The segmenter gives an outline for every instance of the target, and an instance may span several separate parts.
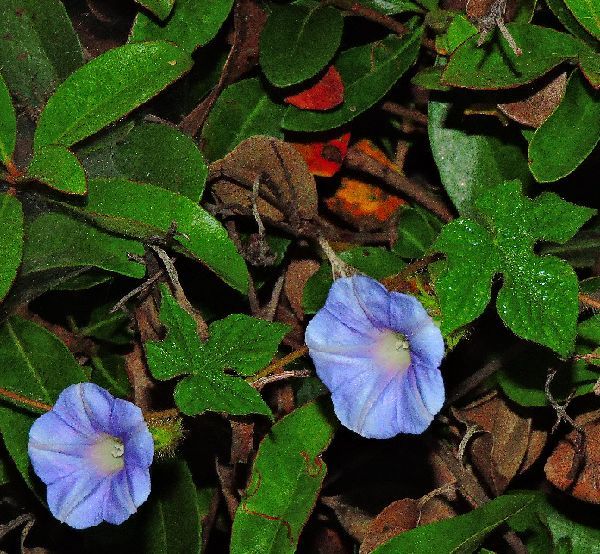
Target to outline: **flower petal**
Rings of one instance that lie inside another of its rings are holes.
[[[137,508],[147,499],[150,492],[150,475],[148,469],[141,469],[133,467],[123,471],[116,475],[111,483],[110,489],[105,499],[103,510],[103,519],[109,523],[116,524],[120,524],[137,511]]]
[[[154,452],[154,440],[146,425],[142,421],[136,429],[130,432],[124,443],[125,451],[125,461],[126,467],[130,467],[135,466],[141,468],[147,468],[152,464]]]
[[[397,332],[401,333],[410,339],[423,325],[433,324],[432,319],[417,298],[413,296],[396,292],[390,292],[390,328]]]

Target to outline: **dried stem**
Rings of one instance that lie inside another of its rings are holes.
[[[304,346],[290,353],[282,358],[275,361],[254,376],[252,378],[251,382],[253,383],[276,372],[295,360],[300,358],[308,353],[308,346]]]
[[[32,408],[38,411],[42,411],[46,412],[51,410],[52,406],[48,404],[38,401],[17,393],[8,390],[0,387],[0,396],[11,400]]]
[[[301,370],[299,371],[284,371],[280,373],[273,374],[263,377],[252,382],[252,386],[258,390],[261,390],[265,385],[284,380],[291,378],[302,378],[311,376],[311,371],[307,370]]]
[[[596,310],[600,310],[600,301],[588,295],[581,293],[579,293],[579,302],[585,306],[585,307],[594,309]]]
[[[428,118],[427,115],[413,108],[406,107],[391,101],[386,101],[381,106],[382,109],[394,115],[411,120],[422,125],[427,126],[428,122]]]

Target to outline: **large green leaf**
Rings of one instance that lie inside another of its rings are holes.
[[[580,24],[597,39],[600,40],[600,4],[595,0],[564,0],[566,5]]]
[[[323,6],[316,3],[312,5],[302,4],[275,5],[261,34],[260,49],[260,63],[264,73],[271,83],[279,87],[284,87],[299,83],[315,75],[332,59],[339,46],[343,28],[343,19],[340,11],[330,6]]]
[[[466,514],[416,528],[402,533],[374,550],[372,554],[396,554],[400,553],[423,554],[437,553],[452,554],[469,554],[476,551],[483,541],[491,532],[511,518],[517,516],[532,506],[536,499],[535,493],[523,492],[501,496]]]
[[[305,111],[292,106],[287,108],[282,124],[285,129],[296,131],[321,131],[338,127],[350,121],[368,109],[383,97],[416,60],[420,47],[422,30],[420,29],[402,38],[392,35],[383,40],[350,49],[341,53],[335,64],[345,85],[344,103],[336,109],[324,112]]]
[[[38,108],[42,106],[58,84],[81,65],[83,60],[81,47],[62,2],[58,0],[1,0],[0,5],[0,21],[2,21],[2,31],[0,35],[0,70],[14,96],[29,105]]]
[[[57,190],[70,194],[84,195],[87,190],[87,185],[85,173],[83,167],[75,155],[66,148],[62,146],[49,145],[36,149],[36,150],[27,172],[28,176],[33,178]]]
[[[0,196],[0,237],[2,237],[0,244],[0,301],[5,297],[15,278],[21,261],[23,246],[23,211],[20,202],[10,194],[2,193]]]
[[[506,40],[495,33],[491,34],[482,47],[477,46],[478,36],[473,36],[454,51],[442,75],[444,84],[471,89],[482,90],[513,88],[528,83],[545,74],[564,61],[577,58],[579,49],[577,41],[568,35],[549,28],[526,24],[507,24],[509,29],[517,44],[522,50],[522,55],[518,56],[513,52]]]
[[[54,403],[60,392],[69,385],[87,380],[84,371],[63,343],[50,332],[34,323],[17,317],[12,317],[0,327],[0,387],[48,404]],[[32,412],[0,400],[0,431],[7,449],[21,475],[29,485],[33,486],[29,471],[29,459],[27,451],[29,429],[35,418]]]
[[[164,20],[168,17],[171,12],[175,3],[175,0],[136,0],[136,2],[147,9],[159,19]]]
[[[219,97],[210,113],[202,132],[202,142],[204,152],[208,160],[212,161],[222,158],[230,152],[244,140],[255,135],[266,135],[278,138],[284,138],[280,128],[281,120],[285,111],[283,106],[273,102],[266,93],[259,79],[253,78],[240,81],[227,87]]]
[[[546,3],[552,12],[560,21],[569,32],[589,45],[597,48],[597,42],[593,38],[577,20],[566,5],[564,0],[546,0]]]
[[[200,2],[196,0],[177,0],[173,10],[165,22],[158,22],[143,13],[138,13],[131,31],[130,42],[153,40],[163,40],[172,42],[191,53],[197,48],[209,42],[216,34],[228,15],[233,4],[233,0],[204,0]]]
[[[490,129],[490,122],[476,117],[466,118],[463,114],[460,105],[435,101],[429,101],[429,135],[431,148],[444,188],[461,215],[469,216],[473,209],[473,203],[477,196],[491,186],[513,179],[519,179],[526,184],[532,180],[524,152],[514,140],[514,134],[498,128]]]
[[[170,43],[159,41],[125,45],[108,51],[92,60],[69,76],[58,88],[48,102],[40,117],[34,140],[35,149],[51,144],[57,144],[68,147],[93,134],[150,99],[190,69],[193,64],[189,54]]]
[[[594,91],[577,70],[569,79],[564,97],[559,105],[536,131],[529,145],[529,165],[534,176],[538,182],[553,182],[573,172],[587,157],[593,150],[600,139],[600,91]]]
[[[233,525],[230,549],[231,554],[293,554],[296,550],[299,536],[315,505],[327,468],[321,457],[331,440],[337,425],[329,407],[325,402],[312,402],[297,409],[276,423],[260,445],[252,470],[251,479],[237,510]]]
[[[113,159],[116,167],[123,177],[133,180],[153,184],[183,195],[195,202],[199,201],[203,192],[208,170],[202,154],[190,137],[169,126],[150,123],[144,123],[133,128],[114,150]]]
[[[0,73],[0,159],[5,165],[11,160],[14,150],[16,142],[16,116],[9,91],[4,80]]]
[[[191,416],[208,411],[221,412],[238,415],[259,414],[271,417],[271,412],[256,390],[243,379],[225,374],[224,369],[231,367],[243,369],[259,360],[261,345],[257,346],[253,361],[243,360],[229,343],[221,345],[218,341],[223,338],[223,325],[233,331],[235,336],[240,337],[240,331],[249,329],[244,321],[238,329],[219,322],[211,324],[210,331],[216,331],[208,342],[202,344],[198,337],[194,319],[178,304],[165,287],[162,287],[162,300],[159,318],[168,331],[164,341],[150,341],[145,344],[148,365],[153,376],[158,379],[167,380],[180,375],[189,375],[177,384],[174,396],[176,403],[183,413]],[[262,350],[272,357],[272,341],[262,343]],[[271,338],[275,334],[280,337],[279,324],[271,333],[267,333]],[[265,356],[259,362],[264,362]]]
[[[90,179],[89,184],[88,203],[85,211],[79,212],[86,216],[92,218],[97,224],[112,231],[139,238],[146,238],[164,235],[176,224],[175,246],[179,245],[185,254],[202,262],[226,282],[243,293],[247,292],[248,274],[244,260],[235,248],[226,231],[216,219],[190,199],[162,188],[121,179]]]
[[[594,210],[569,203],[552,193],[544,193],[534,200],[523,196],[520,183],[513,181],[491,188],[476,199],[474,207],[478,221],[462,218],[452,221],[443,228],[433,247],[449,256],[447,266],[435,283],[442,310],[442,332],[448,333],[469,322],[482,313],[490,298],[492,277],[497,273],[502,273],[504,278],[497,300],[498,313],[510,329],[523,338],[537,342],[565,356],[573,350],[578,313],[578,280],[572,268],[566,263],[552,256],[536,256],[532,249],[538,240],[562,243],[570,239],[583,224],[594,214]]]

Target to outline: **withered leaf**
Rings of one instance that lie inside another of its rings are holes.
[[[314,273],[319,269],[320,265],[317,261],[309,259],[293,260],[289,265],[285,274],[284,291],[292,309],[299,320],[304,319],[304,311],[302,307],[302,301],[304,289],[307,282]]]

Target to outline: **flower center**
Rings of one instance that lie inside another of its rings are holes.
[[[405,371],[409,366],[411,362],[409,343],[406,337],[402,334],[391,331],[386,331],[376,342],[374,348],[374,353],[377,364],[387,371]]]
[[[95,444],[90,447],[89,455],[96,468],[102,473],[107,474],[114,473],[121,470],[124,466],[124,446],[121,440],[111,435],[103,435]]]

